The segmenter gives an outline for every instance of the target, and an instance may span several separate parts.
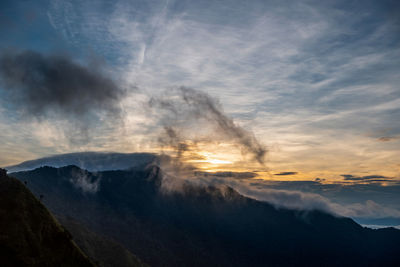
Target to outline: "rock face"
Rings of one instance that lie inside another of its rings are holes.
[[[71,239],[70,233],[63,228],[46,208],[26,187],[23,183],[14,178],[7,176],[6,171],[0,168],[0,266],[79,266],[90,267],[95,265],[82,252]]]
[[[217,188],[210,186],[198,187],[187,184],[181,185],[179,192],[165,192],[162,186],[163,180],[162,171],[158,167],[133,169],[125,171],[110,171],[91,173],[72,165],[60,168],[44,167],[29,171],[12,174],[22,181],[27,181],[27,186],[37,195],[44,195],[43,203],[55,214],[72,218],[92,231],[117,241],[145,262],[153,266],[400,266],[400,231],[392,228],[377,230],[364,228],[349,218],[339,218],[321,211],[305,211],[278,209],[269,204],[244,197],[231,188]],[[91,187],[94,183],[97,190],[86,190]]]

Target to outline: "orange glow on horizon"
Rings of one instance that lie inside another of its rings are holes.
[[[190,141],[185,141],[185,151],[178,151],[175,147],[167,146],[157,150],[177,159],[182,163],[190,165],[203,172],[250,172],[258,175],[251,179],[260,179],[266,181],[316,181],[322,184],[336,184],[349,185],[369,183],[367,180],[363,181],[359,180],[350,181],[345,179],[342,175],[346,174],[350,174],[361,177],[371,175],[378,173],[388,177],[388,181],[377,182],[383,186],[387,186],[399,180],[396,175],[390,172],[376,171],[376,173],[369,171],[361,172],[353,169],[353,166],[332,166],[332,168],[325,168],[321,165],[326,165],[326,161],[316,161],[312,165],[306,158],[303,165],[297,162],[291,162],[290,159],[282,159],[276,160],[276,157],[266,157],[266,166],[264,166],[253,159],[252,155],[244,153],[234,144],[204,141],[195,143]],[[287,173],[289,174],[278,175],[280,173]],[[156,148],[153,152],[157,152]]]

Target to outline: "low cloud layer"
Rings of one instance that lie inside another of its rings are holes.
[[[360,181],[375,182],[384,181],[388,181],[392,180],[388,177],[380,175],[376,175],[360,176],[356,176],[348,174],[342,174],[344,175],[340,175],[347,181]]]
[[[274,174],[275,175],[282,176],[291,175],[295,175],[298,173],[296,172],[282,172]]]
[[[367,200],[363,202],[348,204],[342,204],[336,203],[329,199],[316,193],[308,193],[295,190],[274,189],[269,187],[259,188],[248,184],[235,181],[226,182],[227,183],[243,195],[252,198],[269,203],[279,208],[285,208],[303,210],[321,210],[335,215],[356,218],[378,218],[393,217],[400,218],[400,210],[393,208],[383,206],[372,200]]]
[[[322,184],[316,181],[295,181],[291,182],[277,181],[266,181],[252,176],[252,173],[218,172],[212,173],[206,173],[194,170],[180,173],[172,172],[165,168],[161,169],[163,174],[162,187],[165,192],[172,192],[185,193],[185,188],[183,185],[189,183],[196,186],[206,187],[209,185],[215,186],[223,190],[228,186],[234,189],[241,194],[247,197],[271,204],[277,208],[285,208],[299,210],[318,210],[327,212],[334,215],[355,218],[400,218],[400,206],[388,203],[382,196],[386,195],[396,203],[398,196],[398,186],[393,186],[383,187],[372,184],[349,185],[335,184]],[[335,196],[346,199],[346,201],[339,201]]]
[[[207,172],[197,171],[196,173],[195,171],[195,176],[210,177],[219,177],[224,178],[224,177],[228,178],[243,179],[247,179],[254,178],[258,176],[258,174],[253,172],[233,172],[229,171],[221,172]]]

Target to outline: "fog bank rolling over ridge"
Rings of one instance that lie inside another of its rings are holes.
[[[9,172],[15,172],[29,170],[44,166],[61,167],[69,165],[74,165],[86,170],[91,171],[118,170],[123,170],[138,166],[149,164],[157,158],[155,154],[147,153],[125,153],[103,152],[80,152],[76,153],[71,153],[51,156],[23,162],[16,165],[5,167]]]

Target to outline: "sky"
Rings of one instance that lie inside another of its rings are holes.
[[[400,4],[396,1],[189,1],[109,1],[40,0],[36,1],[2,1],[0,5],[1,59],[0,74],[0,167],[26,160],[61,153],[82,151],[153,152],[175,152],[187,162],[207,171],[253,171],[265,180],[290,182],[303,181],[311,191],[309,182],[328,185],[342,184],[370,186],[381,191],[398,186],[400,179],[400,22]],[[50,75],[54,69],[63,74],[60,84]]]

